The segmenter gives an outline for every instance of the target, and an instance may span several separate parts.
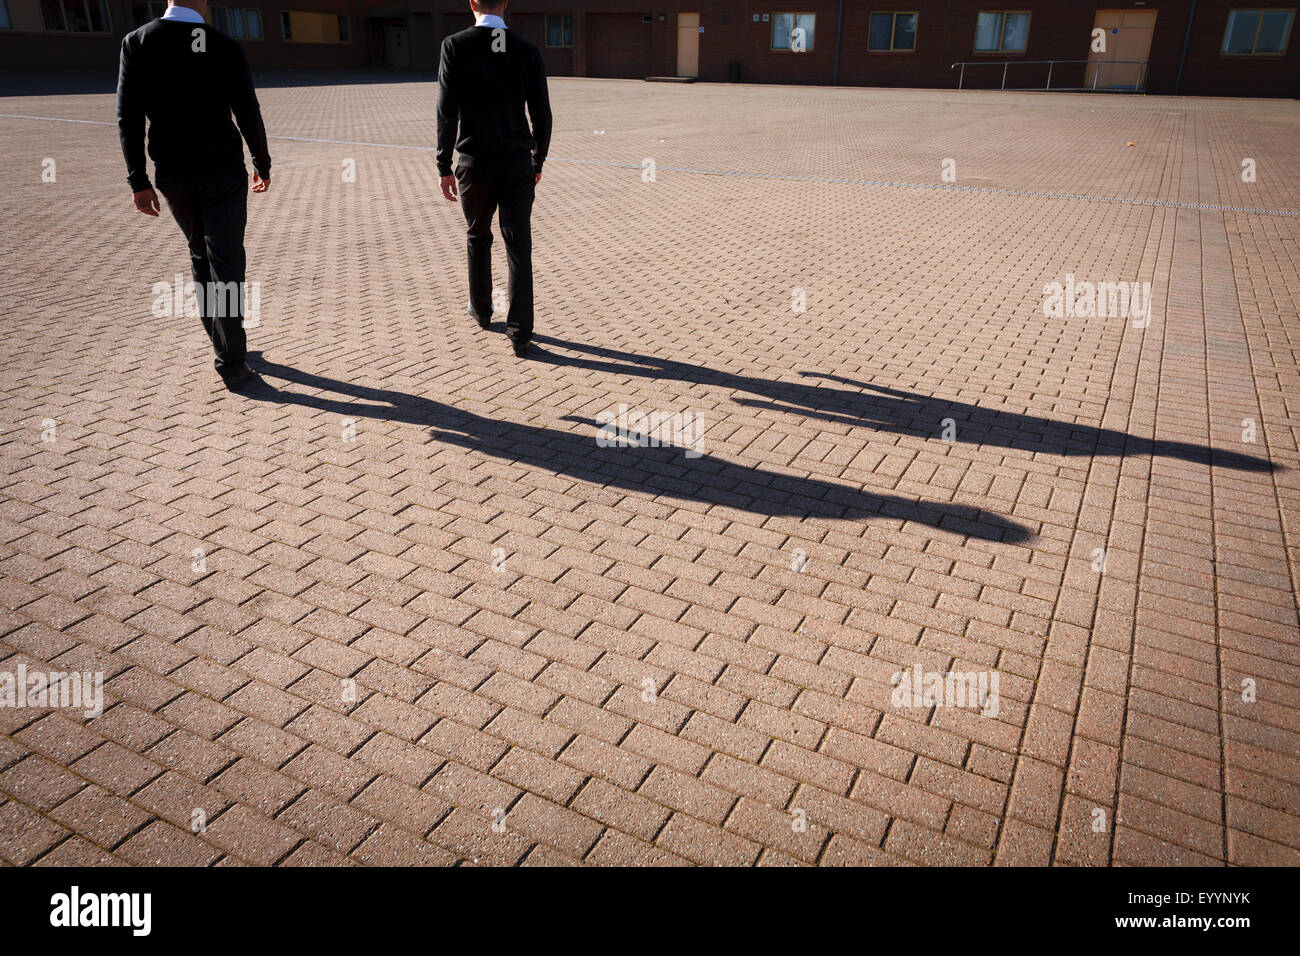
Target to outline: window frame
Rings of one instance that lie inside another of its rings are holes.
[[[575,14],[563,12],[549,12],[544,15],[543,31],[545,49],[574,49],[574,35],[576,28],[576,21]],[[560,31],[561,43],[553,45],[550,41],[550,20],[554,17],[560,18]],[[565,43],[566,30],[566,24],[568,39]]]
[[[157,0],[132,0],[128,5],[131,23],[137,27],[143,26],[156,20],[166,12],[166,0],[161,3]],[[135,14],[143,7],[143,20]],[[153,7],[162,7],[161,13],[153,13]]]
[[[248,35],[247,20],[247,15],[249,11],[259,12],[254,8],[218,4],[209,6],[208,11],[211,25],[226,35],[239,41],[258,39]],[[231,30],[231,13],[238,13],[241,32],[237,34]],[[217,11],[222,11],[221,15],[226,22],[224,27],[217,23],[218,15]]]
[[[815,47],[816,27],[815,23],[817,15],[816,11],[802,10],[784,10],[771,13],[771,31],[769,37],[769,52],[801,55],[814,52]],[[811,16],[813,20],[813,43],[802,51],[796,51],[792,48],[793,38],[791,36],[791,46],[782,48],[774,45],[777,17],[787,15],[793,17],[791,31],[798,28],[798,18],[802,16]]]
[[[1297,8],[1231,8],[1226,14],[1223,38],[1220,44],[1219,56],[1236,58],[1247,57],[1281,57],[1287,54],[1294,29],[1297,12]],[[1257,13],[1259,17],[1250,51],[1234,53],[1223,49],[1229,40],[1233,16],[1239,13]],[[1290,17],[1280,50],[1259,52],[1255,48],[1258,43],[1260,31],[1263,25],[1263,17],[1264,13],[1289,13]]]
[[[867,53],[872,54],[912,54],[916,52],[917,46],[917,36],[919,32],[919,11],[909,10],[871,10],[868,14],[868,34]],[[880,15],[891,15],[890,49],[876,49],[871,47],[871,18]],[[898,15],[910,15],[916,18],[913,34],[913,48],[898,48],[893,45],[896,31]]]
[[[976,12],[975,32],[972,47],[973,54],[986,56],[990,55],[1027,54],[1028,43],[1032,28],[1032,10],[1016,9],[1002,9],[1000,10],[980,10]],[[981,50],[977,46],[979,35],[979,17],[986,14],[998,15],[1001,19],[998,34],[998,48],[993,50]],[[1008,14],[1026,15],[1025,45],[1023,49],[1010,49],[1003,46],[1005,38],[1006,18]]]
[[[62,28],[51,28],[45,24],[44,3],[41,4],[42,28],[41,32],[77,36],[97,36],[114,35],[114,30],[111,4],[106,0],[48,0],[59,4],[63,24]],[[88,28],[84,30],[74,30],[70,28],[67,7],[69,2],[81,4]],[[90,8],[92,4],[98,6],[105,20],[104,30],[96,30],[91,28]],[[12,15],[10,14],[11,25],[8,29],[12,30]],[[6,13],[10,12],[6,3]]]
[[[263,28],[263,11],[262,7],[234,6],[225,4],[209,5],[209,13],[211,24],[226,35],[241,42],[259,42],[264,39]],[[239,15],[241,33],[237,35],[229,30],[231,11]],[[256,14],[258,35],[254,36],[250,31],[249,13]],[[223,28],[216,23],[218,9],[223,11],[227,21],[226,28]]]
[[[130,10],[130,20],[137,28],[160,18],[167,8],[166,0],[134,0],[129,4]],[[136,9],[143,6],[143,20],[136,17]],[[158,13],[153,12],[155,7],[160,8]]]
[[[348,26],[348,35],[346,39],[342,37],[340,26],[345,15],[328,12],[311,10],[279,9],[281,42],[309,46],[337,46],[352,45],[354,41],[351,34],[351,17],[347,14]],[[300,25],[306,32],[307,38],[294,37],[293,18],[296,15],[303,18],[312,18],[311,24],[307,19],[300,20]],[[321,38],[315,38],[317,24],[321,32]]]

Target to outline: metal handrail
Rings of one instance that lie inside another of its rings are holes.
[[[966,66],[1003,66],[1001,90],[1006,90],[1007,71],[1010,65],[1038,65],[1045,64],[1049,66],[1046,85],[1042,89],[1050,92],[1052,75],[1055,65],[1087,64],[1100,65],[1138,65],[1138,82],[1135,89],[1145,89],[1146,74],[1149,61],[1127,60],[1045,60],[1031,61],[1027,60],[999,61],[984,60],[976,61],[963,61],[951,64],[950,70],[961,67],[958,90],[964,89],[964,75]],[[1094,71],[1092,86],[1070,87],[1057,87],[1057,91],[1096,90],[1100,69]],[[1014,88],[1012,91],[1037,91],[1038,87]],[[1087,69],[1084,73],[1086,85]]]

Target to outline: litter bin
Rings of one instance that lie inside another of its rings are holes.
[[[728,81],[732,83],[738,83],[740,80],[740,72],[741,64],[737,61],[733,61],[728,63]]]

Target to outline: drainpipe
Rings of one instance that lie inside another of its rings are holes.
[[[1175,85],[1174,93],[1178,95],[1181,91],[1181,84],[1189,46],[1192,33],[1195,14],[1197,6],[1197,0],[1192,0],[1189,14],[1188,23]]]
[[[837,27],[837,34],[834,66],[833,85],[839,85],[839,67],[844,9],[844,0],[840,0]]]

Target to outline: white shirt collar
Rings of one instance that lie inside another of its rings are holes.
[[[161,19],[174,20],[191,23],[204,23],[203,18],[194,9],[179,5],[168,6]]]
[[[476,26],[483,27],[507,29],[504,21],[500,16],[487,14],[476,14]]]

